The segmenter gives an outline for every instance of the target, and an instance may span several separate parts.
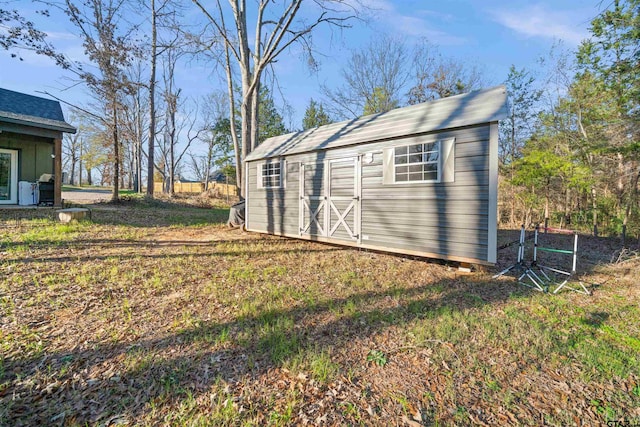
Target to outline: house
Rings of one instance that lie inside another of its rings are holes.
[[[234,184],[236,181],[235,171],[230,175],[225,174],[225,170],[216,170],[212,175],[210,178],[210,182],[221,183],[226,184],[224,183]]]
[[[62,162],[62,133],[75,133],[76,129],[65,121],[59,102],[0,88],[0,205],[31,204],[38,199],[31,193],[27,196],[18,194],[20,181],[31,188],[31,183],[36,183],[42,178],[44,182],[40,189],[42,196],[57,206],[61,206]],[[32,200],[25,200],[28,196]]]
[[[490,265],[496,263],[498,167],[498,121],[507,116],[506,87],[499,87],[446,98],[268,139],[247,156],[245,163],[246,229],[251,231],[403,254]]]

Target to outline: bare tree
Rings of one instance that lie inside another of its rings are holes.
[[[75,134],[65,134],[62,143],[63,165],[63,169],[69,168],[69,185],[75,185],[75,177],[78,164],[80,160],[81,152],[81,144],[82,142],[80,132],[76,132]]]
[[[221,162],[226,163],[230,163],[232,157],[233,147],[229,120],[226,118],[228,106],[226,93],[215,91],[203,98],[201,102],[203,114],[203,130],[199,138],[200,141],[205,144],[206,152],[203,156],[195,153],[189,153],[191,161],[191,168],[197,179],[204,182],[206,192],[209,186],[210,177],[214,170]]]
[[[468,61],[464,62],[451,57],[446,57],[439,53],[436,47],[426,40],[422,40],[415,46],[413,54],[413,85],[408,92],[408,104],[415,104],[481,89],[484,84],[484,78],[481,69],[476,65]]]
[[[162,136],[160,142],[161,158],[155,168],[163,177],[165,193],[173,194],[176,174],[182,160],[192,143],[200,137],[203,131],[202,126],[197,125],[198,116],[197,110],[191,112],[185,111],[185,102],[181,98],[181,89],[176,87],[175,76],[175,70],[181,53],[179,48],[174,46],[166,50],[163,68],[163,91],[162,96],[164,104],[164,121],[162,125]],[[181,109],[184,113],[181,117],[177,117]],[[184,140],[184,145],[179,149],[179,143]]]
[[[82,172],[82,160],[84,140],[86,137],[86,127],[85,122],[86,116],[80,111],[76,109],[72,109],[71,114],[71,122],[77,123],[77,132],[74,134],[66,134],[63,136],[62,145],[63,169],[68,170],[69,174],[69,185],[76,185],[76,171],[78,176],[81,176]],[[81,181],[80,177],[78,181]]]
[[[329,105],[336,116],[346,118],[387,111],[405,104],[413,104],[479,89],[483,84],[483,74],[477,66],[463,63],[453,58],[445,57],[438,52],[437,48],[426,40],[422,40],[412,48],[408,47],[404,41],[387,35],[380,35],[362,49],[353,51],[349,60],[340,72],[345,83],[334,90],[324,85],[322,91],[330,101]]]
[[[77,2],[66,0],[64,2],[55,4],[68,15],[71,23],[75,26],[82,41],[87,59],[91,62],[89,66],[75,64],[70,68],[87,87],[100,107],[91,112],[86,109],[80,109],[98,119],[108,128],[111,135],[112,159],[113,164],[111,176],[113,186],[112,199],[115,203],[119,198],[121,151],[119,111],[122,96],[131,91],[131,84],[125,72],[135,50],[132,40],[136,27],[130,25],[124,20],[126,0],[88,0]]]
[[[193,0],[207,19],[216,39],[220,39],[224,47],[223,61],[227,78],[230,109],[229,116],[236,155],[236,175],[238,185],[243,192],[243,180],[241,162],[258,144],[258,114],[260,86],[264,72],[278,57],[294,43],[299,42],[307,53],[311,54],[311,33],[321,24],[344,26],[354,9],[345,6],[352,3],[341,0],[318,0],[314,2],[320,12],[314,17],[304,19],[298,15],[305,0],[292,0],[280,3],[267,0],[258,0],[255,11],[247,11],[246,0],[229,0],[227,8],[223,8],[221,0],[216,0],[214,9],[208,9],[202,0]],[[235,98],[234,94],[235,78],[234,70],[235,66],[239,67],[241,94],[240,105],[241,131],[239,136],[235,130]],[[255,13],[253,48],[250,43],[251,36],[248,23],[248,15]],[[225,17],[232,17],[231,27],[227,27]],[[212,44],[211,49],[217,49],[218,45]]]
[[[123,99],[122,119],[123,137],[128,141],[126,155],[129,183],[129,187],[139,193],[143,192],[143,183],[142,179],[143,171],[142,165],[145,154],[144,147],[147,136],[146,131],[149,105],[148,101],[145,97],[145,88],[142,83],[146,77],[144,67],[144,62],[141,60],[135,62],[128,72],[129,80],[137,83],[132,86],[132,90]]]
[[[331,89],[326,86],[322,88],[324,95],[332,102],[328,104],[333,106],[331,112],[340,117],[358,117],[364,113],[368,114],[388,111],[399,106],[403,101],[403,95],[406,90],[405,86],[410,76],[408,66],[408,50],[404,41],[387,35],[382,35],[375,38],[363,49],[353,51],[350,58],[341,71],[341,75],[345,83],[336,89]]]
[[[141,6],[147,8],[149,12],[150,35],[148,56],[149,60],[149,74],[147,87],[148,91],[148,112],[147,157],[147,186],[146,195],[153,198],[154,189],[155,147],[157,132],[158,113],[156,106],[157,70],[159,60],[166,50],[176,45],[179,25],[175,22],[181,2],[173,0],[139,0]],[[169,29],[168,40],[162,37],[158,30]]]
[[[156,82],[156,71],[158,54],[157,49],[157,12],[155,0],[150,0],[151,24],[151,44],[150,61],[149,94],[149,124],[148,141],[147,156],[148,160],[147,171],[147,189],[146,194],[153,197],[154,189],[154,151],[156,132],[155,86]]]

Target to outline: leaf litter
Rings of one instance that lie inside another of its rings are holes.
[[[0,425],[345,425],[518,425],[522,424],[591,425],[619,419],[640,420],[640,384],[638,380],[639,292],[634,276],[625,272],[633,262],[609,264],[615,243],[583,239],[587,269],[583,279],[597,286],[592,297],[568,293],[553,296],[531,292],[508,280],[491,280],[492,269],[460,276],[455,265],[228,230],[213,217],[205,224],[208,210],[182,207],[172,224],[170,207],[163,216],[150,209],[107,206],[93,209],[94,222],[62,227],[48,220],[5,221],[0,242]],[[39,227],[50,227],[50,233],[35,233]],[[510,260],[503,254],[496,269]]]

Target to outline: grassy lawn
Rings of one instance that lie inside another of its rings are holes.
[[[458,273],[456,266],[229,230],[223,225],[228,211],[221,207],[210,209],[138,200],[118,206],[98,205],[92,210],[93,223],[55,224],[46,210],[29,212],[42,218],[16,220],[17,212],[0,213],[0,426],[63,425],[393,425],[598,425],[621,419],[640,423],[640,259],[632,255],[623,262],[611,263],[615,241],[584,237],[583,281],[593,289],[592,297],[569,292],[553,295],[537,293],[508,279],[492,280],[491,275],[513,258],[515,247],[501,252],[500,266],[469,274]],[[500,238],[506,242],[512,233],[502,233]]]

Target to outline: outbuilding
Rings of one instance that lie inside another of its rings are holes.
[[[498,87],[459,95],[268,139],[247,156],[245,163],[246,229],[251,231],[411,255],[492,265],[496,262],[498,168],[498,121],[507,116],[506,88]]]
[[[61,207],[62,163],[62,143],[63,133],[75,133],[76,129],[65,121],[59,102],[10,90],[0,88],[0,208],[7,205],[29,205],[44,203]]]

